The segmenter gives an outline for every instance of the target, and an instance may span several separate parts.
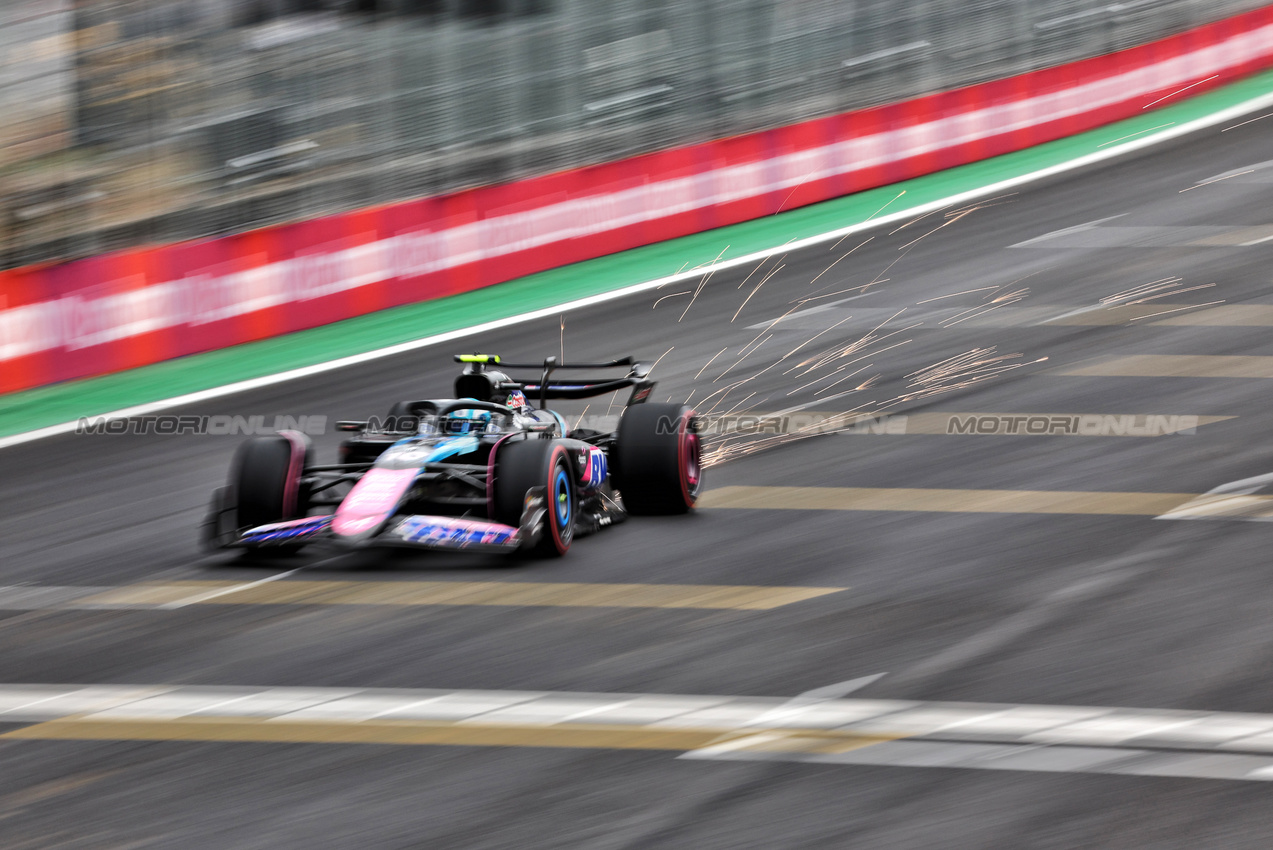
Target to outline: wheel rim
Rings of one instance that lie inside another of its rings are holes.
[[[686,494],[691,502],[697,497],[701,480],[701,447],[698,435],[687,430],[684,439],[683,461],[684,465],[683,471]]]
[[[555,523],[559,538],[563,544],[568,543],[571,537],[570,522],[573,505],[573,498],[569,475],[563,465],[558,464],[553,475],[552,498],[553,503],[552,507]]]

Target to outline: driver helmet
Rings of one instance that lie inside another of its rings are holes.
[[[440,423],[440,429],[443,433],[451,435],[464,435],[472,433],[481,433],[486,430],[492,415],[489,411],[472,409],[458,409],[447,414]]]

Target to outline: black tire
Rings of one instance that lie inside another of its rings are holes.
[[[236,530],[233,526],[235,519],[232,515],[234,511],[230,503],[232,496],[229,486],[222,486],[215,490],[200,530],[200,546],[206,553],[224,549],[234,542]]]
[[[628,407],[622,415],[611,459],[613,481],[623,498],[624,506],[633,515],[678,514],[687,512],[696,504],[702,481],[701,456],[699,437],[691,427],[694,411],[686,405],[645,403]]]
[[[565,445],[555,440],[530,439],[510,442],[500,447],[496,458],[493,494],[494,520],[515,527],[520,526],[527,491],[535,487],[544,487],[547,502],[543,530],[533,552],[550,557],[564,555],[573,539],[578,503],[574,472]]]
[[[300,469],[293,469],[293,444],[284,436],[264,436],[253,438],[240,445],[235,455],[230,482],[235,503],[235,521],[238,528],[252,527],[304,516],[303,494],[299,492]]]

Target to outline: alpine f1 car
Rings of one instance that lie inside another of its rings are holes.
[[[350,435],[341,442],[339,464],[315,464],[309,438],[295,430],[254,438],[238,446],[226,485],[216,490],[202,534],[208,548],[290,552],[315,541],[328,540],[349,547],[402,547],[534,552],[551,556],[565,554],[574,538],[624,520],[630,514],[676,514],[692,510],[701,488],[700,444],[694,411],[685,405],[648,403],[654,383],[647,378],[649,368],[628,358],[600,364],[561,364],[552,356],[540,364],[501,364],[507,370],[534,370],[538,376],[515,378],[492,367],[501,365],[496,355],[471,354],[454,358],[465,366],[455,382],[455,399],[405,400],[394,405],[384,420],[342,421],[336,427]],[[549,399],[585,399],[631,388],[616,432],[569,428],[562,414],[548,408]],[[620,377],[558,378],[558,373],[582,369],[600,371],[625,368]]]

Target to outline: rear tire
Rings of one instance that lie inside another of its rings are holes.
[[[499,448],[496,460],[493,498],[494,520],[513,527],[520,527],[527,491],[536,487],[544,487],[546,506],[544,524],[539,540],[532,551],[536,554],[553,557],[565,554],[573,540],[578,498],[575,488],[575,476],[565,446],[556,440],[529,439],[511,442]]]
[[[628,512],[635,515],[679,514],[688,512],[696,504],[702,481],[700,440],[690,425],[695,412],[686,405],[645,403],[628,407],[621,418],[613,454],[613,479]]]

